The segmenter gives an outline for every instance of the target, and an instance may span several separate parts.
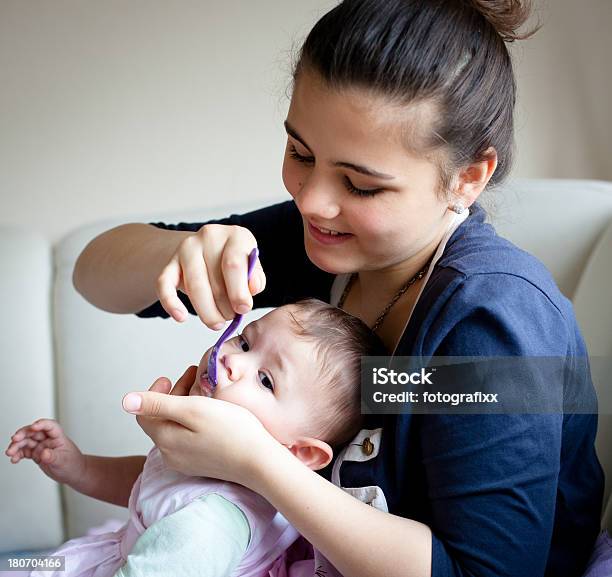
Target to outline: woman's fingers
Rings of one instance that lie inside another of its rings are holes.
[[[215,328],[226,320],[220,307],[220,303],[215,297],[207,265],[200,247],[187,245],[180,255],[180,264],[182,272],[184,286],[193,306],[201,321],[210,328]],[[192,244],[196,243],[197,239],[193,239]]]
[[[149,391],[167,394],[170,392],[172,385],[170,380],[166,377],[158,377],[154,382],[149,389]]]
[[[123,406],[126,411],[139,415],[137,419],[138,424],[149,437],[159,446],[163,444],[163,435],[171,429],[179,428],[185,430],[185,426],[166,419],[171,419],[170,413],[165,413],[161,405],[147,398],[143,403],[143,396],[139,393],[130,393],[123,398]],[[149,393],[163,394],[167,396],[184,397],[188,394],[196,375],[197,367],[193,365],[188,367],[176,383],[169,396],[167,394],[171,385],[170,380],[165,377],[158,378],[149,389]]]
[[[177,381],[170,393],[171,395],[178,396],[184,396],[188,395],[191,388],[195,380],[197,369],[198,368],[194,365],[188,367],[181,377]]]
[[[239,235],[234,235],[229,238],[226,244],[221,261],[221,268],[229,302],[234,313],[244,314],[252,309],[253,301],[249,286],[247,279],[248,265],[248,255],[256,245],[254,239],[248,240]],[[245,242],[252,242],[251,248],[245,254]],[[255,268],[253,274],[259,274]],[[260,270],[261,266],[257,260]]]
[[[128,393],[123,399],[122,405],[125,411],[132,413],[148,417],[161,418],[177,422],[187,428],[192,429],[195,425],[197,421],[194,415],[194,406],[197,400],[205,400],[201,397],[195,398],[162,394],[155,392],[139,392],[137,393]]]
[[[175,320],[182,321],[187,317],[187,312],[178,295],[179,288],[188,296],[195,311],[203,323],[210,328],[218,330],[237,313],[243,314],[251,310],[253,303],[252,295],[257,294],[265,288],[266,278],[260,262],[256,263],[251,279],[247,281],[248,257],[257,241],[248,229],[238,226],[209,224],[202,226],[198,232],[184,238],[170,262],[165,266],[157,280],[157,292],[161,305]]]
[[[170,261],[162,271],[157,281],[157,293],[162,307],[171,315],[173,319],[179,322],[185,321],[189,313],[178,296],[177,289],[181,280],[181,270],[178,253]]]
[[[191,430],[176,422],[164,419],[147,417],[141,415],[137,417],[137,422],[142,429],[152,440],[156,446],[162,450],[167,447],[171,447],[176,440],[181,438],[181,434],[187,433],[191,434]]]
[[[173,387],[171,381],[166,377],[161,377],[157,378],[148,390],[151,392],[184,396],[188,394],[195,379],[197,367],[193,365],[186,369],[186,370]]]

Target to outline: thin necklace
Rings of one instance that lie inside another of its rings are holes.
[[[429,261],[425,266],[404,284],[393,297],[383,310],[376,320],[371,330],[376,332],[393,306],[406,291],[416,282],[422,279],[425,275],[430,263]],[[338,302],[338,308],[342,308],[349,291],[358,275],[357,273],[352,273]]]

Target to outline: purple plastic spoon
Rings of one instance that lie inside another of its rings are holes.
[[[242,314],[237,314],[214,345],[208,360],[208,380],[213,390],[217,385],[217,359],[220,348],[232,335],[236,331],[240,324],[243,316]],[[248,259],[248,269],[247,280],[249,280],[258,257],[258,248],[256,247],[250,252]]]

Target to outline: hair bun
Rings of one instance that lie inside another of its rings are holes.
[[[487,21],[493,26],[504,41],[509,42],[525,39],[531,36],[540,28],[540,24],[527,32],[521,34],[517,32],[529,19],[532,9],[530,0],[469,0],[473,7],[480,12]]]

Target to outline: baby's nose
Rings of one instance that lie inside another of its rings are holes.
[[[230,355],[226,354],[221,357],[221,362],[222,366],[226,369],[228,376],[229,380],[234,381],[238,380],[240,377],[240,370],[236,359],[236,355]]]

